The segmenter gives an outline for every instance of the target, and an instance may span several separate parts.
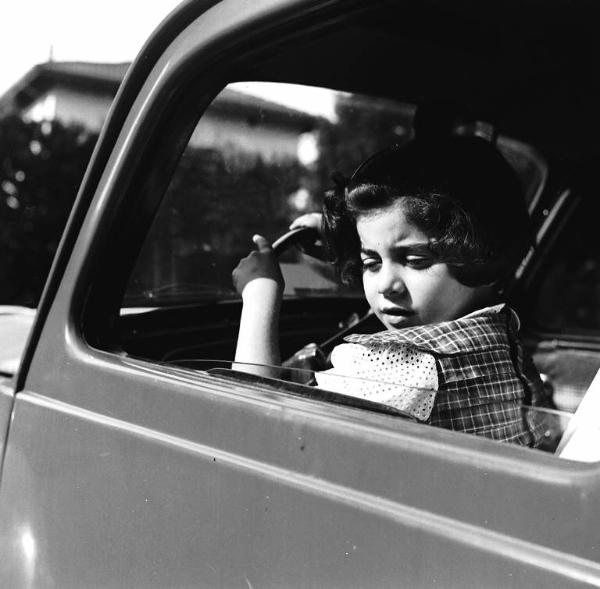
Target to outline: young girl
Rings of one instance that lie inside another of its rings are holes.
[[[332,369],[316,375],[319,386],[346,394],[357,395],[407,411],[422,421],[439,426],[531,446],[539,444],[541,434],[521,408],[539,394],[543,386],[533,364],[525,358],[517,333],[520,324],[514,312],[500,303],[498,294],[530,247],[529,222],[517,176],[495,147],[483,138],[449,136],[415,141],[406,146],[395,146],[366,160],[348,182],[342,182],[325,197],[323,230],[342,281],[362,284],[367,302],[386,330],[375,334],[349,336],[331,354]],[[234,282],[244,301],[235,360],[242,362],[279,365],[278,317],[283,288],[282,276],[267,239],[254,235],[257,248],[234,269]],[[333,378],[332,374],[361,378]]]

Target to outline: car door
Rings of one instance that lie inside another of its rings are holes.
[[[381,29],[363,24],[389,22],[399,4],[261,0],[249,4],[228,0],[217,3],[188,3],[160,30],[137,62],[120,95],[79,198],[46,291],[19,379],[2,472],[0,507],[3,586],[252,587],[552,587],[594,586],[600,583],[599,536],[600,469],[597,465],[558,460],[554,455],[426,426],[376,409],[309,394],[311,387],[261,375],[176,365],[163,353],[193,333],[204,349],[226,350],[235,332],[239,301],[226,299],[209,305],[145,306],[122,311],[128,288],[140,278],[135,269],[155,219],[165,219],[161,206],[197,121],[227,84],[287,72],[284,81],[325,86],[322,76],[309,77],[304,65],[308,56],[327,55],[329,88],[345,91],[357,75],[356,87],[382,93],[382,77],[368,78],[368,62],[340,74],[333,51],[342,39],[365,40],[356,55],[380,41]],[[298,298],[290,301],[290,347],[296,340],[298,317],[310,317],[311,309]],[[351,311],[341,295],[328,307]],[[208,330],[213,320],[220,330]]]

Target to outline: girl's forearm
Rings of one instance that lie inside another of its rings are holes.
[[[259,278],[246,285],[242,294],[243,304],[235,358],[236,362],[273,365],[277,366],[281,363],[278,338],[279,316],[281,301],[281,287],[273,280],[266,278]]]

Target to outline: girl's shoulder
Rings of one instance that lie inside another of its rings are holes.
[[[519,321],[515,312],[505,305],[485,308],[455,320],[393,330],[388,330],[372,334],[352,334],[343,339],[348,342],[365,346],[409,346],[422,351],[436,354],[451,355],[485,351],[495,349],[505,349],[509,347],[512,335],[518,333]]]

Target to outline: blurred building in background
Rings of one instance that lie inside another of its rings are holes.
[[[187,288],[195,298],[214,292],[232,291],[231,270],[251,245],[250,236],[259,232],[273,239],[287,230],[291,221],[303,213],[320,210],[323,193],[330,187],[332,170],[347,176],[367,155],[410,137],[415,106],[325,89],[336,116],[313,114],[301,109],[315,106],[308,97],[297,109],[281,103],[283,90],[294,93],[310,89],[281,83],[268,85],[250,81],[226,86],[207,107],[201,103],[191,115],[199,119],[173,172],[154,225],[150,229],[127,294],[137,304]],[[0,98],[0,255],[5,262],[0,267],[0,303],[35,306],[99,132],[130,64],[113,64],[51,61],[35,66]],[[294,269],[285,283],[290,293],[307,288],[322,291],[331,289],[333,282],[314,266]],[[302,260],[293,253],[281,261],[285,270]]]
[[[314,163],[318,133],[328,122],[323,118],[241,90],[252,83],[229,85],[218,94],[203,113],[201,104],[193,115],[199,118],[166,192],[165,222],[152,233],[151,247],[140,256],[134,292],[153,295],[165,284],[204,284],[203,288],[231,288],[231,267],[248,249],[249,236],[261,229],[273,237],[283,233],[295,216],[313,207],[312,195],[320,192],[306,166]],[[0,98],[0,229],[0,256],[5,261],[0,268],[0,303],[36,305],[62,231],[94,145],[130,64],[112,64],[51,61],[35,66]],[[312,284],[320,285],[324,278],[314,272]]]
[[[24,119],[38,122],[56,120],[66,125],[78,124],[95,133],[100,131],[112,102],[127,71],[129,63],[116,64],[50,61],[35,66],[28,72],[0,98],[0,117],[12,113],[19,113]],[[277,103],[232,89],[227,87],[216,99],[194,132],[191,142],[194,146],[224,150],[229,148],[257,155],[266,161],[297,156],[300,139],[318,125],[318,117]]]

